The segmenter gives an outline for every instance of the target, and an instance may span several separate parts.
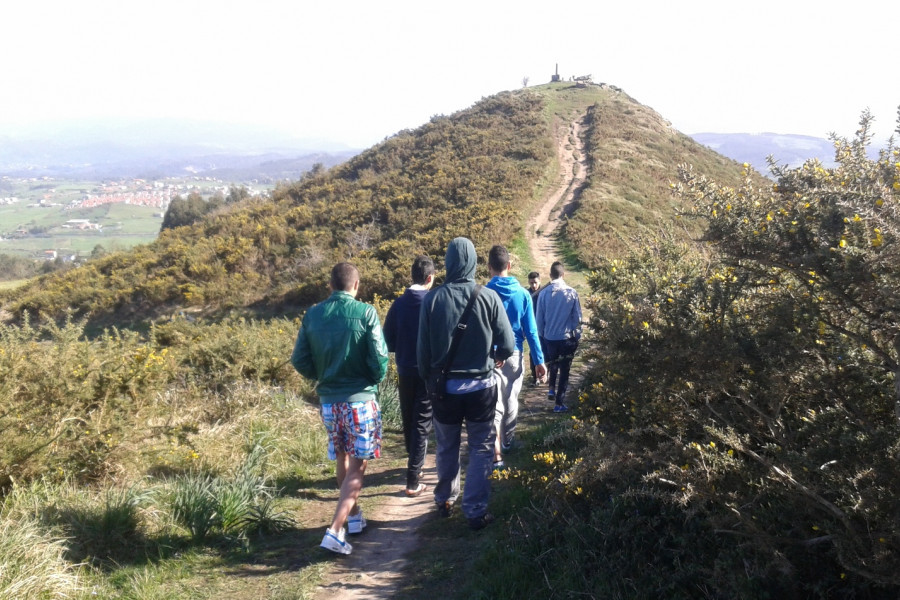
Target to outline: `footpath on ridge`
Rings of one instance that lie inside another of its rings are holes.
[[[422,544],[417,529],[435,515],[432,492],[436,483],[433,446],[430,442],[422,480],[428,485],[428,491],[416,498],[407,498],[403,492],[405,481],[399,476],[394,493],[377,492],[364,487],[361,497],[368,524],[364,534],[349,537],[354,549],[350,556],[336,556],[328,564],[327,570],[315,596],[317,600],[391,599],[402,586],[407,559]],[[543,281],[548,281],[549,267],[560,255],[557,249],[558,226],[569,213],[585,183],[587,167],[582,137],[582,123],[580,118],[557,131],[557,152],[559,167],[558,184],[552,188],[537,212],[527,223],[526,233],[535,269],[541,273]],[[528,386],[530,375],[526,373],[526,382],[521,393],[519,418],[523,422],[552,411],[552,404],[546,401],[546,384],[533,389]],[[383,461],[376,460],[369,463],[365,480],[370,481],[380,473]],[[574,372],[571,390],[577,389],[577,378]],[[332,498],[324,500],[336,502],[336,490]]]

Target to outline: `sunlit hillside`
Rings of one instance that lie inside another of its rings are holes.
[[[569,232],[581,260],[589,265],[599,253],[615,252],[639,230],[674,221],[676,208],[668,187],[679,163],[688,162],[724,181],[737,181],[739,168],[669,127],[661,117],[616,88],[558,83],[498,94],[451,115],[436,117],[418,129],[403,131],[331,170],[314,172],[299,182],[278,188],[271,199],[230,206],[193,225],[163,232],[154,243],[101,258],[71,272],[45,277],[2,296],[6,318],[19,318],[26,311],[59,319],[69,310],[97,325],[135,323],[186,310],[216,317],[237,309],[262,314],[293,312],[325,296],[326,273],[334,262],[349,259],[359,264],[365,276],[363,298],[390,294],[402,287],[409,258],[420,251],[440,259],[447,242],[459,234],[469,235],[479,248],[513,241],[556,172],[556,128],[580,118],[589,129],[592,172],[588,187],[581,194],[583,210],[575,210]]]

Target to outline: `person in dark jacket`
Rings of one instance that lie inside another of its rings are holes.
[[[540,272],[533,271],[528,274],[528,290],[531,296],[533,309],[536,315],[538,297],[541,290]],[[532,360],[530,365],[532,380],[531,387],[536,387],[540,382],[536,372],[536,363]],[[539,337],[537,346],[538,345],[543,349],[542,342]],[[534,351],[530,347],[530,351]]]
[[[381,413],[376,397],[378,386],[386,374],[389,358],[378,316],[374,307],[356,300],[359,286],[359,272],[353,264],[344,262],[333,266],[330,282],[332,293],[328,299],[310,308],[304,315],[291,358],[292,364],[301,375],[316,382],[316,389],[321,405],[321,414],[329,439],[328,454],[335,462],[340,495],[331,526],[327,528],[321,546],[336,553],[350,554],[353,548],[345,539],[345,522],[350,533],[361,533],[367,522],[357,504],[368,460],[380,457],[381,441]]]
[[[469,452],[466,482],[462,503],[462,510],[472,529],[481,529],[493,520],[488,507],[495,432],[493,422],[498,393],[498,381],[494,371],[515,351],[515,337],[499,296],[493,290],[481,288],[466,328],[462,330],[458,350],[448,369],[448,378],[440,401],[434,403],[434,426],[437,444],[436,458],[438,477],[434,498],[441,516],[449,516],[460,491],[460,446],[462,423],[466,424]],[[445,255],[446,278],[444,284],[428,293],[423,301],[420,317],[417,351],[419,373],[424,379],[445,365],[453,333],[475,288],[476,252],[470,239],[459,237],[450,242]]]
[[[411,268],[412,285],[389,308],[384,324],[384,334],[388,350],[394,353],[398,376],[398,390],[405,445],[408,456],[406,487],[406,495],[412,497],[420,495],[427,488],[420,480],[427,448],[428,437],[432,430],[432,407],[426,393],[425,380],[420,376],[417,365],[416,347],[418,338],[419,316],[422,301],[433,284],[435,272],[433,261],[429,257],[421,255],[415,258]]]

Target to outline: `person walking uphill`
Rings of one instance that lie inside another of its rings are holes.
[[[528,275],[528,289],[532,302],[533,308],[536,316],[537,301],[541,288],[540,274],[535,271],[531,271]],[[536,365],[533,360],[530,365],[532,380],[531,387],[536,387],[539,383],[536,371]],[[540,338],[538,338],[538,344],[540,347],[541,342]],[[531,345],[529,342],[529,348]]]
[[[382,427],[380,409],[376,399],[376,392],[387,371],[388,353],[375,307],[355,300],[359,287],[359,272],[353,264],[344,262],[333,266],[330,283],[332,294],[328,299],[310,308],[304,315],[291,358],[292,364],[301,375],[316,382],[316,389],[321,405],[321,415],[329,438],[328,449],[329,458],[336,461],[336,472],[340,494],[331,525],[326,531],[320,546],[337,553],[350,554],[353,546],[345,540],[345,532],[360,533],[366,526],[365,518],[357,504],[368,460],[380,457]]]
[[[504,246],[496,245],[490,249],[488,261],[489,270],[492,277],[485,287],[498,293],[514,332],[516,348],[513,353],[505,362],[500,371],[501,378],[499,400],[497,404],[495,423],[497,434],[493,465],[494,470],[505,468],[501,453],[508,452],[513,445],[518,413],[518,399],[524,379],[524,338],[528,338],[531,362],[534,367],[535,381],[542,381],[546,373],[544,357],[538,337],[531,295],[518,281],[515,277],[509,276],[511,265],[509,252]]]
[[[449,516],[460,492],[460,450],[462,425],[465,421],[468,439],[469,455],[462,509],[471,529],[479,530],[494,520],[488,509],[494,438],[493,424],[498,388],[494,371],[515,351],[515,337],[499,297],[494,291],[475,285],[476,253],[472,241],[461,237],[450,241],[445,255],[446,277],[445,283],[427,294],[421,308],[417,350],[419,374],[428,381],[433,373],[445,372],[447,378],[433,401],[438,482],[433,494],[440,516]]]
[[[428,437],[432,430],[432,407],[426,393],[425,381],[418,372],[416,351],[420,310],[423,299],[433,284],[435,271],[433,262],[428,256],[416,256],[411,268],[412,284],[389,308],[384,324],[384,334],[389,352],[394,352],[398,375],[398,390],[405,445],[408,456],[406,487],[406,496],[413,497],[420,495],[427,487],[419,481],[424,463],[427,447]]]
[[[564,412],[568,409],[564,402],[568,383],[570,367],[580,339],[582,313],[578,293],[563,281],[565,271],[562,263],[556,261],[551,266],[550,273],[551,283],[540,292],[536,310],[536,317],[539,335],[544,342],[544,348],[549,369],[549,381],[548,400],[555,400],[554,412]]]

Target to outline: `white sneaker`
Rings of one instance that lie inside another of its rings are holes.
[[[361,508],[356,515],[348,515],[347,528],[349,534],[360,534],[367,525],[365,518],[364,517]]]
[[[334,532],[328,527],[320,545],[321,547],[340,554],[349,555],[352,551],[352,545],[345,541],[345,531],[342,527],[338,533]]]

